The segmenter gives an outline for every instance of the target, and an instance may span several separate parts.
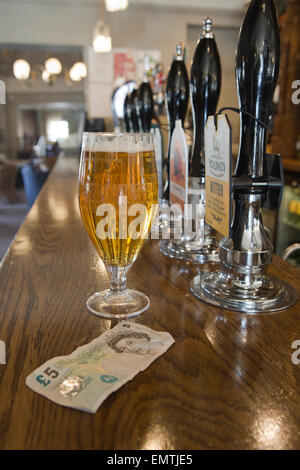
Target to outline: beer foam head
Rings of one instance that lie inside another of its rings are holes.
[[[154,151],[153,138],[152,134],[141,133],[137,134],[133,133],[113,134],[105,133],[95,133],[83,132],[83,149],[87,151],[111,153],[128,153],[149,152]]]

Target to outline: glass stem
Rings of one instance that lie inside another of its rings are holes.
[[[125,292],[126,290],[126,278],[127,270],[128,272],[130,266],[106,266],[106,268],[110,278],[110,291],[116,294]]]

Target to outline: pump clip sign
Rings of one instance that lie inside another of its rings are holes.
[[[214,116],[209,116],[205,128],[205,185],[206,199],[205,222],[225,237],[230,237],[231,211],[231,189],[232,141],[232,130],[227,115],[220,114],[215,121]]]

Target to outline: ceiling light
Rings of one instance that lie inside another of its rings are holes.
[[[45,63],[45,68],[50,75],[56,75],[60,74],[62,70],[62,66],[61,62],[57,59],[53,57],[48,59],[47,59]]]
[[[13,73],[15,77],[16,78],[20,80],[26,80],[29,78],[31,69],[30,65],[26,60],[20,59],[18,60],[16,60],[13,65]]]
[[[105,4],[107,12],[108,11],[113,12],[121,10],[125,10],[128,6],[128,0],[105,0]]]
[[[72,81],[81,81],[82,79],[83,78],[87,76],[87,69],[86,65],[82,62],[76,62],[71,68],[69,74]]]
[[[111,37],[109,28],[102,21],[98,21],[94,29],[94,33],[93,46],[94,50],[96,53],[103,52],[108,52],[111,50],[112,46]]]
[[[51,76],[47,70],[45,69],[44,69],[41,76],[42,80],[48,84],[52,83],[51,82]]]

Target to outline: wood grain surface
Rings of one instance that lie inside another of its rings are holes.
[[[7,365],[0,365],[0,449],[260,449],[300,449],[300,366],[292,363],[292,342],[300,338],[300,304],[274,315],[251,316],[225,311],[199,301],[189,293],[189,282],[198,269],[194,266],[171,260],[160,254],[157,241],[148,241],[128,276],[128,284],[147,293],[151,301],[151,308],[134,320],[159,331],[169,331],[175,339],[175,344],[148,368],[106,399],[96,414],[92,415],[57,405],[27,388],[24,379],[42,363],[55,356],[69,354],[79,346],[89,342],[116,323],[92,315],[85,307],[85,301],[90,294],[108,285],[108,279],[102,264],[85,231],[79,215],[77,199],[78,160],[64,157],[59,160],[12,244],[0,271],[0,339],[5,341],[7,349]],[[269,271],[300,288],[300,272],[276,257]]]

